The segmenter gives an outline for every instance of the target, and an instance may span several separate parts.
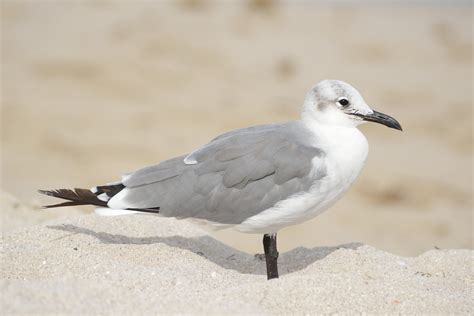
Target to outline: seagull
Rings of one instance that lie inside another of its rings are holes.
[[[224,133],[188,154],[167,160],[122,176],[120,181],[87,189],[38,190],[44,194],[68,201],[62,203],[44,206],[45,208],[80,205],[95,205],[98,215],[119,215],[135,213],[148,213],[180,219],[195,219],[220,227],[232,227],[242,232],[263,234],[263,244],[268,280],[279,277],[278,266],[277,234],[282,228],[309,220],[325,211],[345,193],[360,173],[368,154],[368,142],[357,126],[365,122],[375,122],[401,131],[402,127],[394,118],[371,109],[357,90],[346,82],[335,80],[323,80],[317,84],[306,94],[300,120],[249,127]]]

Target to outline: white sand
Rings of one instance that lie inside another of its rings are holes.
[[[42,223],[49,220],[85,213],[79,210],[70,208],[50,209],[42,209],[40,212],[41,205],[35,202],[29,203],[22,202],[15,197],[8,193],[0,190],[0,205],[2,206],[0,210],[0,225],[1,233],[6,233],[14,231],[20,228],[27,227]]]
[[[251,255],[237,251],[217,241],[190,222],[148,216],[100,217],[93,215],[84,215],[27,228],[5,236],[2,242],[2,309],[5,314],[55,313],[76,314],[222,313],[227,312],[282,313],[324,312],[419,313],[473,313],[473,250],[432,250],[416,258],[403,258],[357,243],[325,248],[300,248],[281,254],[279,264],[281,279],[266,281],[263,261]]]

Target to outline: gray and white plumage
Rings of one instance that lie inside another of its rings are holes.
[[[127,187],[109,201],[108,206],[114,208],[147,208],[159,206],[161,215],[182,218],[196,218],[218,223],[236,225],[258,214],[295,194],[309,190],[314,181],[326,176],[323,151],[319,148],[312,146],[310,141],[312,136],[299,121],[269,125],[239,130],[217,138],[189,155],[167,160],[155,166],[144,168],[124,177],[123,184]],[[320,160],[317,170],[313,170],[313,159]]]
[[[99,209],[97,213],[105,215],[127,214],[136,210],[152,211],[158,209],[161,216],[198,219],[221,225],[233,226],[242,231],[252,233],[275,233],[283,227],[299,223],[319,214],[340,198],[353,182],[362,169],[368,153],[368,145],[366,139],[356,126],[366,121],[373,121],[401,130],[399,123],[387,115],[371,110],[357,90],[343,81],[325,80],[313,87],[306,96],[300,120],[283,123],[256,126],[232,131],[221,135],[189,154],[161,162],[157,165],[144,168],[123,176],[121,181],[109,186],[96,187],[91,190],[94,195],[89,196],[81,190],[82,197],[75,197],[74,193],[47,191],[51,195],[70,200],[69,205],[79,204],[87,198],[86,204],[103,205],[109,209]],[[99,199],[94,202],[95,195]]]

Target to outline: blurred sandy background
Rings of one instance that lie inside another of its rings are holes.
[[[118,179],[120,174],[190,151],[222,132],[252,125],[298,118],[304,95],[313,84],[325,78],[341,79],[353,84],[374,108],[397,118],[405,128],[403,133],[369,123],[362,127],[369,140],[370,152],[366,167],[351,191],[329,211],[310,222],[283,230],[278,237],[281,252],[297,246],[333,245],[358,241],[401,255],[414,255],[433,248],[472,248],[472,121],[472,8],[470,4],[437,4],[333,5],[307,2],[279,3],[268,0],[237,2],[189,0],[173,2],[106,1],[75,3],[56,1],[1,1],[1,32],[1,116],[2,210],[2,230],[8,231],[68,212],[66,208],[44,215],[33,214],[28,208],[53,201],[36,193],[37,188],[89,187]],[[249,252],[261,252],[260,236],[225,231],[217,233],[218,238],[230,245]]]

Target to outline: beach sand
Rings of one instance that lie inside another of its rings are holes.
[[[95,215],[78,215],[65,220],[55,220],[4,236],[2,243],[2,311],[5,315],[20,314],[101,314],[117,315],[171,313],[189,313],[218,314],[227,313],[288,314],[313,312],[324,313],[348,313],[471,314],[474,307],[472,298],[474,276],[472,267],[474,252],[467,250],[431,250],[415,258],[399,257],[360,243],[345,244],[335,247],[298,248],[280,254],[279,265],[280,279],[266,281],[264,261],[252,255],[241,252],[218,241],[194,225],[184,221],[147,216],[100,217]]]

